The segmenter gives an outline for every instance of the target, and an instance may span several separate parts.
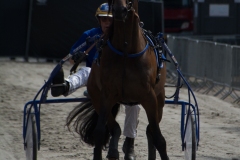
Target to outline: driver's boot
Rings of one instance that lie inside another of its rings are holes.
[[[62,67],[61,70],[57,73],[55,77],[53,77],[52,82],[51,89],[51,93],[53,97],[57,97],[61,95],[63,95],[67,93],[69,89],[69,85],[68,82],[64,80],[64,73]]]
[[[124,158],[124,160],[136,160],[136,156],[134,150],[134,138],[132,138],[126,137],[125,141],[124,142],[123,147],[122,149],[125,155]]]

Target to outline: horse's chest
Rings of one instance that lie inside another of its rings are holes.
[[[148,90],[147,86],[148,87],[150,83],[148,74],[144,71],[139,68],[129,67],[128,68],[120,67],[117,64],[116,67],[111,67],[104,69],[102,76],[101,74],[102,80],[103,86],[104,86],[113,92],[114,92],[117,90],[122,92],[122,91],[126,92],[123,94],[131,94],[131,95],[135,94],[135,95],[139,93],[138,91],[141,89],[143,89]]]

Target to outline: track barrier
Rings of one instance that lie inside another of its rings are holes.
[[[231,102],[236,103],[240,103],[240,62],[240,46],[220,43],[203,40],[194,39],[187,37],[180,37],[168,35],[168,45],[172,52],[175,56],[180,64],[180,68],[184,76],[188,78],[189,83],[190,83],[194,90],[200,92],[204,94],[210,94],[218,97],[224,100],[227,99]],[[168,65],[168,72],[174,72],[174,68],[173,65]],[[170,82],[173,82],[175,78],[173,73],[171,76],[169,76]]]

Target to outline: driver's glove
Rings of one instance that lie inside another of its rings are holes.
[[[75,55],[72,56],[72,60],[73,59],[75,63],[80,63],[88,56],[84,53],[86,52],[79,51],[73,54]]]

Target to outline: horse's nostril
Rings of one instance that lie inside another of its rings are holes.
[[[125,18],[126,17],[128,12],[127,8],[124,7],[122,16]]]

